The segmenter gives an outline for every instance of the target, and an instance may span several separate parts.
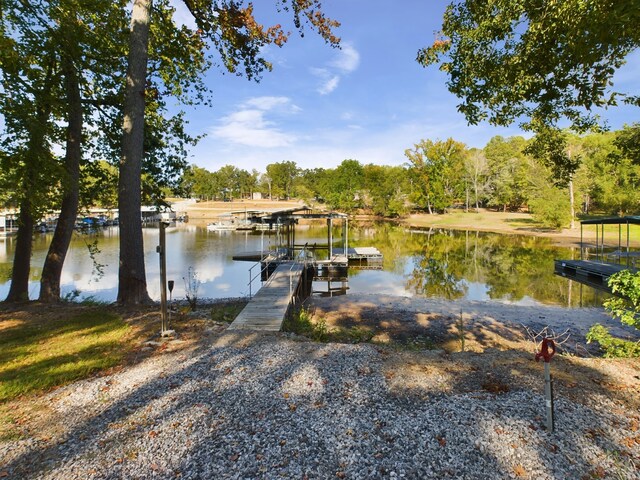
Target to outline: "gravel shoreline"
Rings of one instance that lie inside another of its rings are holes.
[[[192,352],[159,353],[114,374],[82,381],[47,394],[44,399],[59,426],[50,438],[40,431],[23,440],[0,443],[0,477],[16,479],[141,479],[366,478],[450,478],[454,479],[501,478],[569,479],[592,478],[640,478],[640,413],[626,408],[620,397],[586,394],[579,403],[561,395],[556,396],[556,432],[552,434],[542,429],[544,410],[540,392],[518,387],[497,396],[482,390],[455,394],[402,395],[391,390],[385,377],[381,349],[373,345],[316,344],[285,334],[222,333],[208,347]]]

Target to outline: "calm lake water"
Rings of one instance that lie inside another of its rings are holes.
[[[548,304],[567,306],[600,306],[606,295],[590,288],[554,275],[554,258],[579,258],[579,249],[553,247],[548,239],[523,236],[445,230],[413,231],[386,223],[349,226],[350,246],[374,246],[384,254],[383,270],[359,270],[350,268],[348,292],[436,297],[450,299],[489,300],[527,305]],[[254,264],[232,260],[233,254],[264,249],[277,244],[276,235],[245,232],[207,232],[205,227],[184,224],[167,231],[167,279],[175,281],[173,299],[184,298],[189,267],[195,272],[201,283],[198,292],[199,298],[220,298],[248,295],[249,268]],[[94,233],[75,233],[62,275],[63,295],[79,289],[81,298],[92,297],[101,300],[114,301],[117,293],[118,227],[111,227]],[[157,228],[144,229],[145,254],[149,295],[159,300],[159,260],[156,251],[159,235]],[[41,269],[52,234],[39,234],[35,236],[31,275],[30,298],[37,298]],[[11,265],[16,238],[0,239],[0,300],[8,294]],[[296,243],[326,244],[327,232],[325,225],[298,225],[296,229]],[[326,283],[317,282],[314,289],[327,291]],[[337,247],[341,237],[338,227],[333,234]],[[99,251],[91,258],[89,251],[93,244]],[[259,282],[253,285],[253,292],[259,287]]]

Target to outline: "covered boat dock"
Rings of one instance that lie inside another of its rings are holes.
[[[610,276],[623,270],[638,271],[636,263],[640,257],[640,251],[631,250],[630,235],[631,225],[640,225],[640,216],[625,216],[623,217],[616,217],[585,220],[581,222],[580,259],[560,260],[555,260],[555,273],[559,275],[599,289],[611,293],[608,283]],[[606,245],[605,240],[605,225],[618,225],[618,235],[613,244]],[[584,243],[584,227],[594,225],[596,229],[596,236],[595,245]],[[625,233],[623,242],[623,230]]]

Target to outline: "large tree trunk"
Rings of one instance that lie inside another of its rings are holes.
[[[65,56],[63,68],[67,93],[68,109],[68,121],[65,163],[66,177],[64,181],[64,195],[61,207],[61,211],[42,271],[39,300],[43,302],[57,302],[60,298],[60,282],[62,270],[73,232],[77,215],[79,199],[79,175],[80,171],[83,113],[77,73],[75,67],[69,58]]]
[[[30,268],[30,262],[32,250],[32,240],[34,225],[34,221],[31,212],[31,201],[26,197],[21,203],[20,208],[20,212],[13,265],[10,290],[5,301],[10,302],[20,302],[29,300],[28,291],[28,287]]]
[[[129,45],[126,94],[125,99],[122,150],[119,172],[118,196],[120,235],[120,253],[118,302],[124,304],[137,304],[151,302],[147,292],[141,217],[141,170],[143,154],[145,93],[150,22],[151,0],[134,0]]]

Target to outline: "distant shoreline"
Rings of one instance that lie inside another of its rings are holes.
[[[479,214],[472,210],[466,213],[460,211],[444,214],[428,214],[424,213],[412,214],[404,218],[396,220],[384,219],[369,215],[355,214],[356,220],[372,220],[393,221],[410,229],[436,228],[440,229],[474,231],[549,238],[556,246],[571,247],[579,247],[581,238],[580,225],[577,221],[576,228],[557,231],[540,227],[531,214],[516,212],[498,212],[480,208]],[[206,223],[214,220],[222,214],[227,212],[257,209],[286,209],[304,205],[304,202],[295,200],[281,201],[264,199],[262,200],[235,200],[230,202],[210,201],[189,204],[181,203],[177,210],[186,212],[193,223]],[[594,244],[596,238],[594,227],[583,229],[584,240]],[[618,237],[608,232],[605,238],[607,245],[613,246]],[[640,247],[640,235],[629,243],[635,247]],[[623,237],[623,242],[626,247],[626,241]]]

